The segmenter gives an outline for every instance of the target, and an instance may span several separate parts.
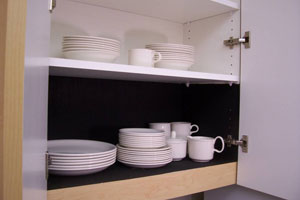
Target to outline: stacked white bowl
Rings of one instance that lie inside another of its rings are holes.
[[[74,59],[93,61],[104,62],[112,62],[116,60],[120,55],[120,41],[113,39],[101,37],[89,36],[71,35],[73,36],[64,36],[63,39],[62,50],[65,58]]]
[[[118,161],[128,166],[140,168],[152,168],[161,167],[171,162],[172,160],[172,153],[171,149],[168,145],[167,147],[165,133],[166,132],[159,130],[144,128],[128,128],[124,129],[119,129],[119,145],[117,145],[118,152],[117,157]]]
[[[195,51],[193,46],[187,45],[178,44],[164,43],[156,43],[152,44],[146,45],[146,48],[151,49],[155,51],[160,53],[162,55],[162,59],[154,65],[156,66],[154,67],[163,68],[176,69],[183,70],[187,70],[193,65],[195,61],[194,56],[195,58]]]
[[[86,140],[48,140],[48,152],[50,159],[48,168],[50,174],[70,176],[83,175],[99,172],[114,164],[116,160],[116,146],[112,144],[107,143],[98,141]]]

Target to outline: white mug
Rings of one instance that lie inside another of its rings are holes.
[[[172,131],[175,131],[177,135],[177,137],[185,139],[187,139],[187,135],[188,136],[199,131],[199,129],[198,125],[194,124],[193,125],[189,122],[173,122],[172,121],[171,126]],[[196,130],[192,131],[192,130],[195,126]]]
[[[166,137],[169,138],[171,133],[171,123],[160,122],[158,123],[150,123],[149,126],[150,128],[158,130],[162,130],[165,131]]]
[[[162,57],[160,53],[153,50],[147,49],[132,49],[130,50],[129,51],[129,65],[136,65],[141,66],[154,67],[154,64],[158,62],[162,59]]]
[[[215,138],[199,136],[188,136],[188,152],[189,156],[193,161],[198,162],[207,162],[213,159],[214,153],[214,152],[221,153],[224,149],[225,146],[223,138],[220,136],[219,136]],[[222,147],[221,150],[218,150],[214,148],[215,143],[217,139],[220,139],[222,143]]]

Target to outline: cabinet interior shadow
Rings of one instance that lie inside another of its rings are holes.
[[[214,137],[219,135],[224,137],[230,133],[234,138],[238,138],[239,103],[239,86],[235,85],[231,87],[228,85],[192,85],[188,88],[184,85],[178,84],[143,82],[76,78],[50,76],[49,81],[48,126],[48,139],[89,139],[109,142],[116,144],[118,141],[118,129],[126,127],[148,127],[148,122],[158,122],[189,121],[199,125],[200,129],[198,135],[204,135]],[[237,160],[237,148],[225,148],[225,152],[215,157],[221,157]]]

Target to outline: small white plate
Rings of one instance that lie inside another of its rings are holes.
[[[132,151],[143,152],[159,152],[164,151],[171,150],[171,147],[169,146],[165,146],[160,148],[150,149],[133,148],[124,147],[119,145],[118,143],[117,145],[118,151],[119,149],[122,150]]]

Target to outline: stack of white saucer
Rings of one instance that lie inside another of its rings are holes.
[[[50,159],[48,165],[49,173],[57,175],[64,175],[68,176],[83,175],[99,172],[114,164],[116,160],[116,149],[115,145],[103,142],[88,140],[49,140],[48,143],[48,152]]]
[[[125,129],[119,129],[119,145],[117,145],[118,152],[117,157],[118,161],[124,164],[132,167],[145,168],[152,168],[161,167],[171,162],[172,160],[172,152],[170,147],[166,145],[166,139],[164,131],[157,130],[153,129],[141,128],[129,128]]]
[[[62,49],[64,57],[66,58],[84,60],[104,62],[112,62],[116,60],[120,55],[120,41],[108,38],[101,37],[87,36],[73,35],[71,36],[64,36],[63,39]]]
[[[164,43],[156,43],[147,45],[146,44],[146,48],[151,49],[161,54],[162,58],[160,61],[155,64],[155,67],[161,68],[178,69],[183,70],[187,70],[193,65],[195,61],[194,57],[195,55],[195,51],[193,46],[187,45],[178,44]]]

